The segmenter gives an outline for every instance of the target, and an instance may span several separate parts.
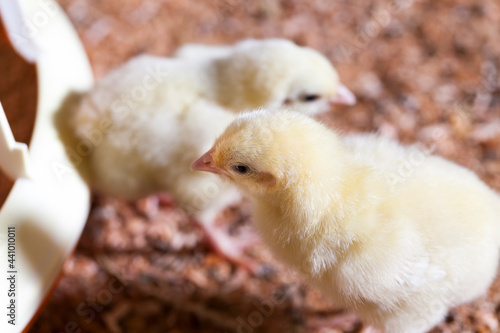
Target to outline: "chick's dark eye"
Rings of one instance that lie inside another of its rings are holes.
[[[248,173],[249,169],[247,166],[241,165],[235,165],[233,168],[235,171],[241,174],[245,174]]]
[[[305,95],[302,97],[303,101],[307,102],[311,102],[316,100],[320,98],[320,96],[319,95],[311,94],[307,94],[309,95]]]

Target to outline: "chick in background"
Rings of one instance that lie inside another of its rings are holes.
[[[290,104],[294,109],[307,114],[315,114],[328,110],[333,102],[355,103],[354,95],[340,85],[337,73],[327,59],[314,50],[296,45],[286,40],[273,39],[238,43],[225,55],[202,57],[191,59],[173,59],[151,56],[139,56],[111,72],[97,83],[93,90],[84,96],[71,122],[78,137],[84,140],[98,133],[102,140],[92,148],[89,161],[94,186],[98,191],[131,200],[135,200],[161,192],[170,192],[179,204],[199,222],[216,251],[237,263],[250,266],[241,256],[246,243],[242,240],[233,242],[224,231],[214,225],[217,214],[224,208],[240,199],[239,192],[231,185],[212,175],[192,172],[188,168],[194,159],[209,148],[213,141],[240,111],[259,106]]]
[[[389,189],[386,179],[401,160],[409,157],[411,150],[392,141],[372,135],[342,137],[309,117],[291,111],[261,110],[239,116],[216,141],[210,150],[192,164],[192,169],[211,172],[229,180],[252,197],[256,226],[265,241],[278,257],[305,275],[306,279],[336,301],[358,313],[364,321],[391,333],[424,333],[442,320],[449,308],[471,300],[486,292],[496,274],[500,247],[500,197],[469,170],[436,156],[429,156],[408,178]]]
[[[219,80],[221,93],[219,102],[233,110],[242,111],[260,107],[275,107],[284,104],[301,112],[313,115],[329,110],[331,103],[353,105],[356,101],[355,97],[346,86],[339,82],[338,75],[327,59],[315,50],[307,47],[300,47],[287,40],[274,38],[262,40],[252,39],[246,39],[232,45],[221,45],[187,44],[174,51],[175,58],[197,61],[220,62]],[[240,76],[243,82],[235,84],[234,75]],[[222,59],[232,58],[234,61],[226,62]],[[334,75],[337,79],[332,81]]]

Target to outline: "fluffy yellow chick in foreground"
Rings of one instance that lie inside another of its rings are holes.
[[[217,230],[214,224],[217,213],[239,199],[239,192],[216,177],[205,173],[194,173],[189,170],[191,162],[209,148],[213,141],[236,116],[237,112],[248,108],[287,104],[304,113],[315,114],[330,109],[330,103],[339,102],[354,103],[354,96],[346,89],[342,90],[337,73],[331,64],[323,55],[309,48],[298,46],[287,40],[272,39],[238,43],[222,56],[203,56],[193,59],[167,58],[144,56],[134,58],[99,81],[93,89],[85,95],[73,118],[73,127],[79,138],[90,152],[88,157],[95,189],[127,199],[137,199],[164,191],[170,192],[183,207],[199,222],[216,251],[237,263],[240,256],[242,242],[232,243],[223,231]]]
[[[253,198],[256,225],[265,241],[280,258],[304,274],[309,282],[340,303],[358,313],[364,321],[392,333],[421,333],[430,329],[442,319],[450,307],[472,300],[486,291],[496,274],[500,244],[500,197],[482,182],[471,171],[436,156],[428,156],[411,176],[396,183],[390,181],[397,166],[411,157],[412,150],[389,140],[370,135],[343,138],[323,125],[304,115],[287,111],[256,111],[239,116],[216,141],[212,148],[192,164],[192,169],[213,172],[231,181]]]

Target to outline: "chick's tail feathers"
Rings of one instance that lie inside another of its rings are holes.
[[[87,141],[89,137],[84,135],[84,131],[80,128],[81,106],[82,101],[85,97],[86,93],[78,92],[72,92],[63,100],[53,119],[56,130],[59,138],[63,143],[70,160],[76,169],[87,182],[91,182],[91,169],[87,162],[87,153],[89,151],[84,149],[94,148],[95,144],[91,141],[92,147],[89,146]],[[87,123],[84,124],[90,134],[95,123]],[[94,122],[97,123],[97,118]]]
[[[74,134],[81,140],[85,139],[89,140],[96,136],[97,131],[101,132],[105,130],[110,122],[109,119],[103,118],[103,117],[96,103],[92,100],[91,95],[81,94],[69,119],[69,126],[74,130]]]

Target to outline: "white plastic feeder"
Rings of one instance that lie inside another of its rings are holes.
[[[0,12],[10,40],[16,51],[28,61],[36,63],[38,82],[38,103],[34,129],[29,147],[15,141],[4,112],[0,106],[0,171],[15,182],[0,212],[0,332],[21,332],[27,329],[55,284],[65,259],[73,250],[78,240],[88,215],[90,203],[89,189],[66,155],[64,145],[60,140],[54,122],[54,116],[69,93],[88,90],[93,83],[93,77],[87,57],[75,31],[59,6],[53,0],[0,0]],[[8,247],[13,241],[8,234],[8,227],[15,227],[15,254],[12,268],[8,255]],[[9,307],[13,299],[15,303],[15,325],[9,324]],[[15,295],[9,295],[10,282],[15,280]],[[15,279],[7,280],[13,275]]]

